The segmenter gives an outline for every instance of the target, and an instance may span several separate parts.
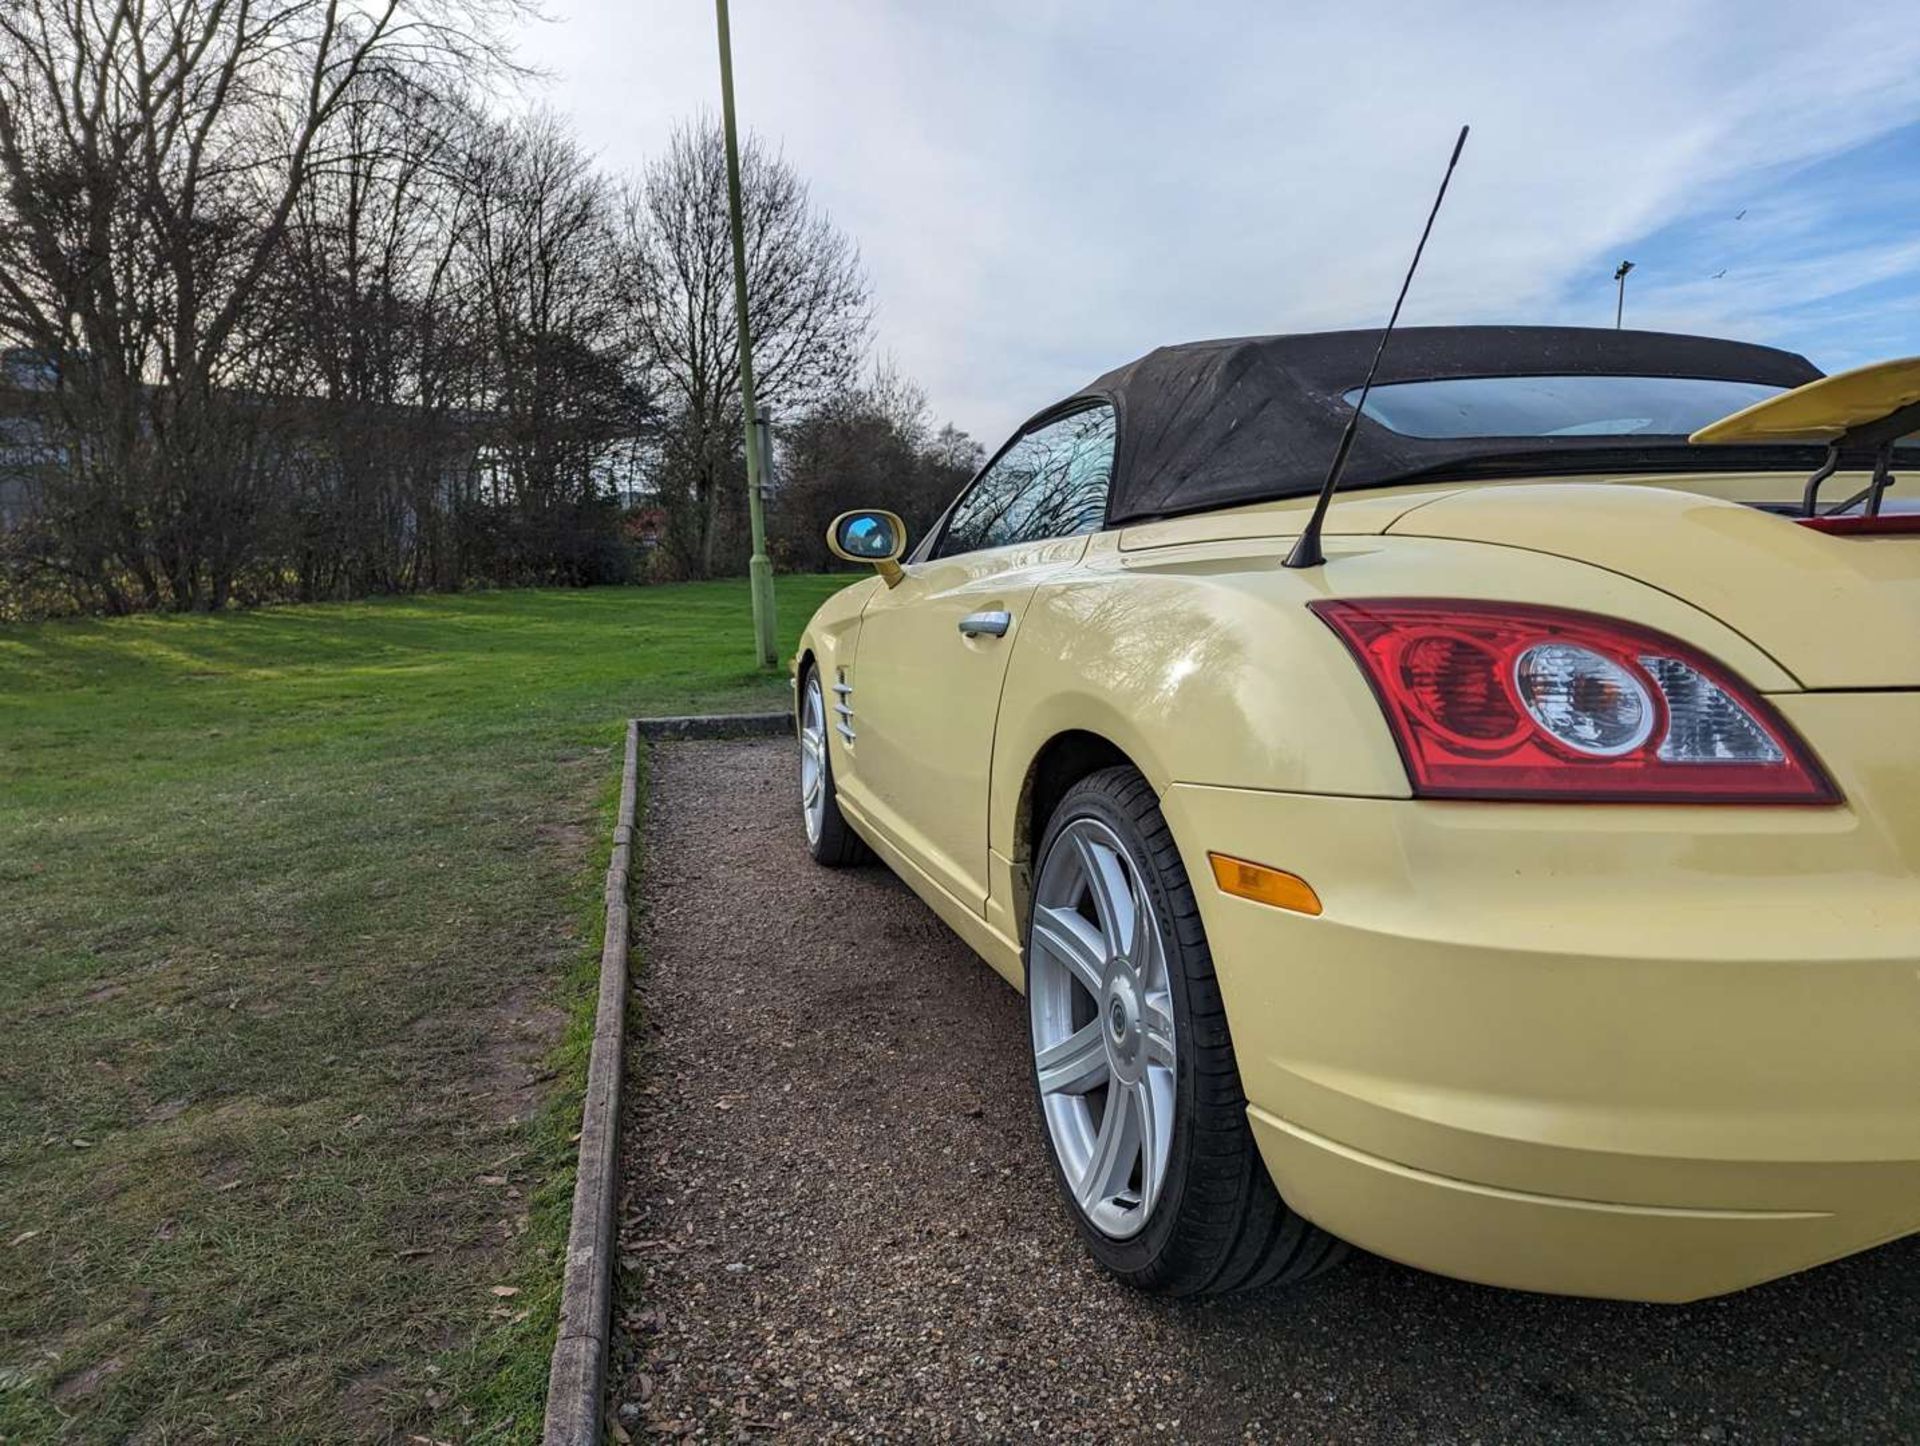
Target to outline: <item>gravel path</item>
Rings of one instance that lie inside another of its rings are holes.
[[[1295,1291],[1200,1303],[1153,1301],[1112,1284],[1088,1262],[1047,1176],[1028,1086],[1021,1001],[882,868],[821,871],[803,855],[789,743],[685,744],[655,750],[646,830],[644,964],[628,1131],[622,1253],[626,1270],[610,1402],[625,1431],[729,1439],[921,1441],[1887,1441],[1920,1439],[1920,1246],[1911,1241],[1735,1297],[1683,1308],[1572,1301],[1467,1286],[1362,1257]]]

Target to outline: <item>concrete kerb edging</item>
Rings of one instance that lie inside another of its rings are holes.
[[[639,747],[642,741],[679,741],[777,736],[793,731],[792,715],[783,712],[637,719],[629,721],[611,860],[606,876],[604,940],[557,1334],[551,1361],[542,1446],[601,1446],[610,1316],[620,1136],[619,1125],[630,937],[629,886],[636,832]]]
[[[608,1343],[619,1150],[619,1124],[630,929],[628,894],[636,815],[641,723],[636,719],[628,725],[612,855],[606,877],[604,942],[556,1341],[551,1360],[543,1436],[544,1446],[600,1446]]]
[[[642,736],[650,741],[685,741],[777,736],[791,734],[794,728],[793,715],[785,711],[749,714],[673,716],[636,720]]]

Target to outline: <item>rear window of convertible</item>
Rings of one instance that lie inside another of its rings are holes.
[[[1584,374],[1430,379],[1374,385],[1362,414],[1393,432],[1416,438],[1533,437],[1541,438],[1628,435],[1687,435],[1705,425],[1781,393],[1785,388],[1761,383],[1713,379]],[[1358,387],[1344,394],[1349,404],[1359,401]]]

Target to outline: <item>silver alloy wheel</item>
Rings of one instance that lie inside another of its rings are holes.
[[[823,695],[818,672],[814,671],[808,674],[803,697],[799,737],[800,749],[800,791],[807,838],[810,846],[818,843],[824,820],[826,785],[826,742]]]
[[[1048,851],[1036,882],[1030,940],[1029,1001],[1033,1043],[1043,1114],[1066,1180],[1084,1216],[1104,1235],[1123,1240],[1145,1228],[1165,1186],[1170,1159],[1175,1103],[1175,1040],[1168,963],[1150,899],[1120,837],[1096,819],[1081,818],[1061,829]]]

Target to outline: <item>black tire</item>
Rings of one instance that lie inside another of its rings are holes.
[[[832,766],[832,750],[825,719],[827,711],[823,691],[820,700],[820,754],[823,790],[818,831],[809,830],[808,845],[810,855],[817,864],[832,868],[848,867],[869,861],[873,856],[868,846],[853,830],[838,806]],[[804,743],[809,689],[820,689],[818,670],[810,664],[800,678],[796,716],[796,728]],[[808,825],[803,782],[803,828]]]
[[[1193,891],[1150,784],[1132,767],[1119,766],[1092,773],[1067,793],[1049,820],[1033,869],[1036,881],[1057,838],[1074,820],[1093,818],[1119,838],[1154,908],[1166,957],[1175,1035],[1173,1134],[1166,1182],[1144,1225],[1130,1238],[1116,1239],[1093,1226],[1075,1199],[1047,1124],[1036,1071],[1034,1095],[1054,1180],[1090,1252],[1107,1269],[1137,1289],[1170,1296],[1220,1294],[1305,1280],[1345,1258],[1347,1245],[1289,1209],[1272,1183],[1253,1139],[1223,1003]],[[1023,953],[1032,984],[1032,918]]]

